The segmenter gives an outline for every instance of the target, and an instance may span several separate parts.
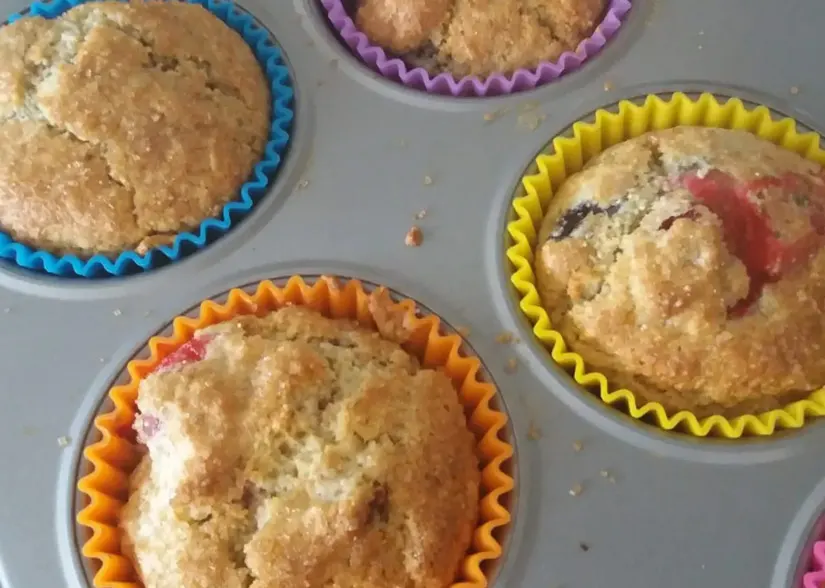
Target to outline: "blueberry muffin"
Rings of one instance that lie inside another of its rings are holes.
[[[563,52],[576,50],[579,43],[591,35],[600,21],[606,8],[605,0],[356,0],[355,22],[357,26],[374,43],[403,58],[412,65],[423,67],[433,74],[448,72],[457,77],[472,75],[487,76],[496,73],[510,73],[520,68],[534,68],[544,61],[555,61]]]
[[[148,451],[133,475],[131,493],[121,518],[125,552],[133,558],[146,588],[298,588],[326,586],[332,588],[447,588],[453,581],[476,526],[480,476],[474,441],[451,380],[442,372],[424,368],[387,335],[403,336],[401,325],[392,326],[392,315],[373,312],[384,336],[348,321],[329,319],[307,308],[287,307],[262,317],[246,316],[202,330],[140,383],[135,430]]]
[[[614,385],[630,388],[643,401],[657,401],[670,411],[688,410],[700,416],[715,414],[731,416],[774,409],[805,397],[825,384],[825,175],[819,165],[746,132],[707,128],[679,127],[643,135],[605,150],[563,184],[551,202],[541,228],[536,253],[536,271],[540,295],[552,321],[572,349],[582,355],[589,368],[604,372]]]
[[[19,242],[58,254],[114,254],[134,248],[140,252],[174,239],[175,234],[194,229],[234,197],[262,155],[268,133],[270,95],[263,72],[245,41],[204,7],[180,2],[94,2],[74,7],[58,18],[26,17],[0,29],[0,229]]]

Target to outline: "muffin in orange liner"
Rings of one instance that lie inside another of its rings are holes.
[[[91,465],[90,472],[79,480],[78,489],[89,501],[77,516],[78,523],[91,531],[82,548],[82,555],[99,562],[94,578],[95,588],[138,588],[142,585],[132,561],[124,555],[121,546],[120,513],[128,498],[129,477],[142,456],[133,431],[139,383],[168,356],[192,338],[195,331],[242,315],[263,315],[287,305],[303,305],[330,317],[354,319],[366,326],[380,329],[381,324],[395,321],[382,321],[378,313],[390,313],[402,321],[407,334],[404,349],[419,359],[424,367],[442,369],[452,380],[467,415],[468,426],[477,440],[476,449],[482,470],[478,522],[471,545],[460,566],[459,577],[450,588],[485,588],[489,582],[482,565],[501,556],[503,547],[493,533],[510,523],[511,517],[504,498],[514,487],[514,480],[506,471],[506,463],[513,455],[513,447],[503,439],[508,417],[492,405],[496,391],[494,385],[480,380],[481,363],[477,358],[461,355],[461,337],[453,334],[441,334],[441,319],[428,313],[418,317],[416,303],[408,298],[385,305],[370,304],[375,300],[389,300],[389,291],[382,287],[371,291],[358,280],[339,281],[325,276],[312,282],[293,275],[282,287],[263,280],[252,293],[239,289],[231,290],[223,305],[210,300],[202,302],[197,319],[181,316],[174,319],[170,337],[152,337],[148,343],[150,358],[131,360],[126,367],[131,381],[108,391],[114,409],[97,417],[94,423],[102,438],[85,449],[84,455]]]
[[[737,98],[719,100],[712,94],[704,93],[695,98],[678,92],[668,96],[649,95],[639,104],[623,99],[614,111],[603,109],[596,111],[591,122],[579,121],[572,125],[572,135],[555,137],[551,149],[538,155],[534,167],[521,179],[522,191],[512,202],[511,219],[507,226],[508,237],[506,255],[511,264],[509,278],[518,297],[520,309],[529,320],[534,334],[548,349],[554,361],[569,372],[580,386],[597,394],[604,403],[620,410],[634,418],[648,420],[666,431],[674,430],[698,437],[713,436],[734,439],[746,436],[769,436],[779,431],[800,428],[813,418],[825,416],[825,387],[812,391],[808,397],[778,409],[758,414],[746,414],[729,418],[716,414],[702,418],[687,410],[670,412],[661,403],[643,401],[633,391],[616,386],[603,374],[589,369],[581,355],[571,350],[562,336],[554,327],[538,293],[535,269],[535,249],[542,220],[556,191],[566,179],[582,169],[588,161],[609,147],[651,131],[671,128],[681,125],[743,130],[825,166],[825,155],[817,134],[799,132],[793,119],[774,120],[765,106],[749,107]]]

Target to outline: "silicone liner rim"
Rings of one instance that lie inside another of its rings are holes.
[[[770,109],[762,105],[749,108],[738,97],[720,101],[711,93],[703,93],[694,100],[680,91],[663,97],[653,94],[647,95],[641,105],[629,100],[620,101],[615,110],[599,109],[594,113],[592,122],[579,121],[572,124],[572,136],[556,136],[546,151],[534,159],[535,171],[529,170],[521,179],[521,191],[513,200],[507,225],[506,256],[510,263],[508,274],[521,311],[529,321],[534,335],[548,350],[553,361],[570,373],[577,384],[587,390],[597,390],[602,402],[638,420],[650,421],[663,430],[676,431],[698,437],[714,436],[735,439],[747,436],[770,436],[778,431],[801,428],[811,418],[825,415],[825,388],[813,392],[807,398],[790,404],[783,408],[759,414],[748,414],[729,419],[719,415],[701,418],[686,410],[670,414],[661,404],[654,402],[639,403],[632,391],[625,389],[612,390],[606,377],[597,371],[589,372],[581,355],[568,350],[562,335],[551,327],[549,316],[541,304],[532,267],[536,239],[544,211],[552,196],[552,187],[582,167],[587,158],[581,152],[582,142],[598,135],[603,146],[590,155],[618,142],[637,136],[648,130],[668,128],[681,124],[746,130],[825,165],[825,152],[820,147],[820,136],[813,132],[798,133],[793,119],[772,120]]]
[[[479,97],[505,95],[528,90],[550,83],[575,70],[601,52],[610,39],[616,34],[623,24],[623,20],[632,7],[632,0],[609,0],[603,17],[591,36],[581,41],[575,51],[565,51],[555,62],[543,62],[535,69],[519,69],[508,75],[497,73],[484,78],[468,76],[457,79],[450,73],[444,72],[433,76],[423,68],[409,66],[401,58],[389,56],[382,47],[372,44],[364,33],[359,30],[345,8],[342,0],[320,0],[326,12],[328,20],[339,36],[341,41],[354,52],[361,62],[388,79],[427,93],[457,97]]]
[[[248,12],[230,0],[185,0],[186,3],[201,5],[238,33],[250,47],[266,76],[271,95],[269,134],[260,160],[255,165],[248,180],[239,188],[238,195],[224,205],[218,216],[202,221],[195,232],[181,232],[176,235],[173,244],[156,247],[143,254],[127,250],[115,257],[98,254],[86,259],[73,255],[58,255],[14,241],[7,233],[0,232],[0,258],[26,270],[62,277],[95,278],[130,275],[144,272],[173,263],[209,245],[231,230],[234,224],[242,220],[262,198],[275,176],[290,142],[290,132],[294,114],[292,104],[294,96],[290,74],[281,50],[271,33]],[[73,7],[97,0],[55,0],[51,2],[34,2],[22,11],[11,15],[7,22],[11,23],[25,16],[42,16],[46,18],[56,18]],[[161,0],[172,2],[180,0]]]
[[[348,279],[339,286],[337,279],[323,276],[311,282],[298,275],[290,277],[282,288],[267,280],[258,283],[253,294],[239,288],[230,289],[223,304],[211,299],[200,303],[198,317],[178,316],[171,322],[172,335],[151,337],[148,343],[149,359],[132,359],[125,367],[130,379],[127,384],[112,387],[107,396],[113,407],[109,412],[98,414],[93,424],[101,439],[86,447],[82,455],[91,467],[76,486],[89,502],[77,515],[77,523],[92,533],[80,549],[84,558],[98,561],[100,565],[94,576],[96,588],[136,588],[141,585],[130,561],[120,553],[117,514],[127,498],[128,474],[137,463],[138,455],[128,433],[135,416],[135,400],[140,379],[152,371],[162,359],[190,338],[195,330],[243,314],[264,314],[287,304],[304,304],[329,316],[355,318],[362,322],[371,320],[366,304],[371,292],[385,289],[367,287],[358,279]],[[442,366],[456,385],[457,393],[468,414],[468,425],[475,435],[482,466],[482,490],[479,503],[480,513],[471,548],[462,563],[462,580],[454,583],[451,588],[485,588],[489,580],[482,566],[503,556],[502,543],[493,535],[511,522],[511,515],[504,503],[505,496],[513,491],[516,482],[505,470],[514,453],[513,446],[500,437],[507,431],[508,419],[505,413],[494,406],[498,392],[493,384],[478,378],[483,369],[480,358],[462,353],[462,338],[456,334],[441,334],[442,321],[434,314],[416,312],[422,308],[411,299],[403,298],[392,306],[401,309],[414,327],[413,345],[423,346],[422,366]]]
[[[823,588],[825,585],[825,540],[814,543],[813,549],[813,557],[810,571],[803,576],[803,588]]]

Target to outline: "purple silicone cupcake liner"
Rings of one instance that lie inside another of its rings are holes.
[[[387,78],[399,82],[408,87],[440,95],[484,97],[502,95],[533,89],[553,81],[578,68],[586,61],[598,53],[622,25],[622,20],[631,8],[631,0],[609,0],[604,18],[591,36],[580,43],[576,50],[564,52],[556,62],[542,62],[535,70],[520,69],[509,75],[494,74],[484,79],[472,75],[456,80],[450,73],[441,73],[433,77],[423,68],[409,66],[399,58],[390,56],[380,47],[372,44],[365,35],[357,29],[342,0],[321,0],[330,22],[346,45],[359,56],[364,63]]]
[[[803,576],[803,588],[825,588],[825,541],[820,541],[814,544],[813,555],[810,566],[810,571]]]

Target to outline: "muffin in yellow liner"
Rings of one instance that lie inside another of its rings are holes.
[[[625,100],[620,102],[616,111],[598,110],[592,122],[578,122],[573,125],[572,136],[554,138],[553,149],[536,157],[535,168],[522,178],[523,193],[513,200],[506,255],[511,263],[510,280],[520,297],[518,305],[531,322],[535,336],[548,348],[554,361],[569,371],[579,385],[598,393],[602,401],[625,412],[635,418],[653,422],[665,430],[675,430],[698,437],[713,436],[729,438],[770,435],[780,430],[801,428],[809,418],[825,415],[825,389],[817,390],[804,399],[777,410],[728,418],[718,415],[700,418],[687,410],[669,414],[661,404],[654,402],[640,403],[632,391],[625,389],[614,390],[603,373],[588,371],[581,356],[568,350],[561,334],[553,328],[538,293],[534,268],[534,254],[539,229],[554,192],[568,176],[580,171],[587,161],[608,147],[651,131],[686,125],[744,130],[825,166],[825,152],[820,147],[818,134],[797,132],[793,119],[773,120],[769,110],[763,106],[749,108],[738,98],[721,101],[707,92],[693,99],[682,93],[675,93],[664,98],[651,94],[640,104]]]
[[[223,305],[213,301],[202,302],[198,318],[178,317],[173,320],[173,333],[167,337],[155,336],[148,341],[150,358],[131,360],[126,368],[131,380],[108,391],[114,409],[97,417],[94,424],[101,436],[100,440],[86,448],[84,455],[91,465],[90,472],[78,481],[78,489],[89,500],[76,519],[91,532],[82,547],[82,555],[99,562],[94,578],[96,588],[138,588],[141,584],[134,566],[121,549],[120,513],[128,498],[129,477],[142,456],[132,428],[136,415],[136,403],[139,382],[160,365],[164,359],[191,339],[196,330],[243,315],[253,314],[261,316],[286,305],[304,305],[332,318],[349,318],[371,327],[376,328],[377,307],[369,303],[377,296],[388,300],[389,292],[381,287],[371,291],[356,279],[340,283],[336,278],[322,277],[313,282],[293,275],[282,288],[269,281],[262,281],[253,293],[233,288]],[[492,405],[496,391],[493,385],[481,380],[479,359],[461,354],[461,338],[457,335],[441,333],[441,320],[432,314],[417,315],[415,301],[404,299],[379,308],[402,319],[407,335],[403,348],[419,359],[424,367],[441,368],[451,378],[467,415],[467,422],[477,441],[476,450],[482,470],[478,521],[471,546],[460,567],[459,576],[451,588],[485,588],[489,583],[482,564],[501,557],[502,547],[495,534],[512,520],[504,498],[514,487],[514,480],[506,471],[506,463],[513,455],[513,447],[502,438],[508,417]]]

